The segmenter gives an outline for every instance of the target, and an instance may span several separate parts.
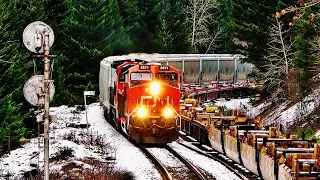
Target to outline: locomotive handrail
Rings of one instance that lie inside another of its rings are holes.
[[[127,117],[128,126],[130,126],[130,120],[129,122],[131,115],[132,117],[133,113],[143,104],[140,103]]]
[[[177,112],[171,105],[169,102],[168,104],[178,116],[181,120],[181,115],[178,113]]]

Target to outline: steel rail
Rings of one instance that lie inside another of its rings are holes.
[[[139,149],[156,165],[161,172],[160,172],[165,178],[169,180],[173,180],[172,176],[171,175],[165,166],[151,153],[143,146],[142,145],[138,145]]]
[[[186,145],[180,142],[176,142],[179,144],[185,147],[202,155],[219,162],[220,163],[234,173],[241,179],[244,180],[248,180],[248,178],[242,174],[237,170],[229,165],[225,162],[217,158],[212,155],[203,152]]]
[[[183,157],[177,152],[167,145],[166,147],[165,145],[165,149],[167,150],[175,156],[182,162],[191,170],[202,180],[206,180],[208,179],[207,176],[204,175],[199,169],[186,159]]]

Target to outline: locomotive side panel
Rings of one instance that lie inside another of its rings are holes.
[[[109,93],[109,89],[110,83],[109,85],[110,79],[109,81],[110,75],[111,67],[109,63],[107,63],[101,62],[100,65],[99,82],[99,97],[100,101],[104,106],[108,108],[109,106],[109,101],[110,97]]]
[[[109,102],[115,109],[117,105],[116,96],[117,87],[116,86],[117,76],[116,69],[112,68],[110,70],[109,86],[108,91],[110,99],[109,97]]]
[[[108,61],[105,59],[100,62],[99,83],[99,99],[104,108],[105,113],[107,120],[115,121],[118,116],[116,98],[115,96],[116,92],[116,80],[117,76],[116,71],[117,70],[112,67],[113,62],[112,61]]]

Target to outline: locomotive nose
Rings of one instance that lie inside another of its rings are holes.
[[[153,95],[159,95],[161,88],[160,83],[158,82],[153,82],[151,83],[149,89],[150,87],[150,93]]]
[[[158,134],[159,133],[159,129],[157,127],[153,127],[151,130],[151,133],[154,134]]]

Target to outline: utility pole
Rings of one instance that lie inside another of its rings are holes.
[[[50,94],[50,69],[49,50],[49,34],[45,32],[44,37],[44,85],[44,92],[45,96],[44,103],[44,170],[45,180],[49,180],[49,114]]]
[[[38,113],[37,118],[37,122],[44,122],[44,180],[49,180],[49,125],[50,119],[54,119],[49,113],[50,101],[54,94],[54,87],[52,81],[50,78],[50,62],[49,57],[54,57],[56,56],[50,55],[49,50],[52,45],[54,40],[54,36],[53,31],[50,26],[40,21],[36,21],[28,25],[25,29],[23,33],[23,41],[26,47],[31,51],[38,54],[31,56],[37,58],[43,58],[44,64],[44,75],[36,75],[30,78],[26,83],[23,89],[25,98],[31,105],[43,107],[44,109],[36,112]]]

